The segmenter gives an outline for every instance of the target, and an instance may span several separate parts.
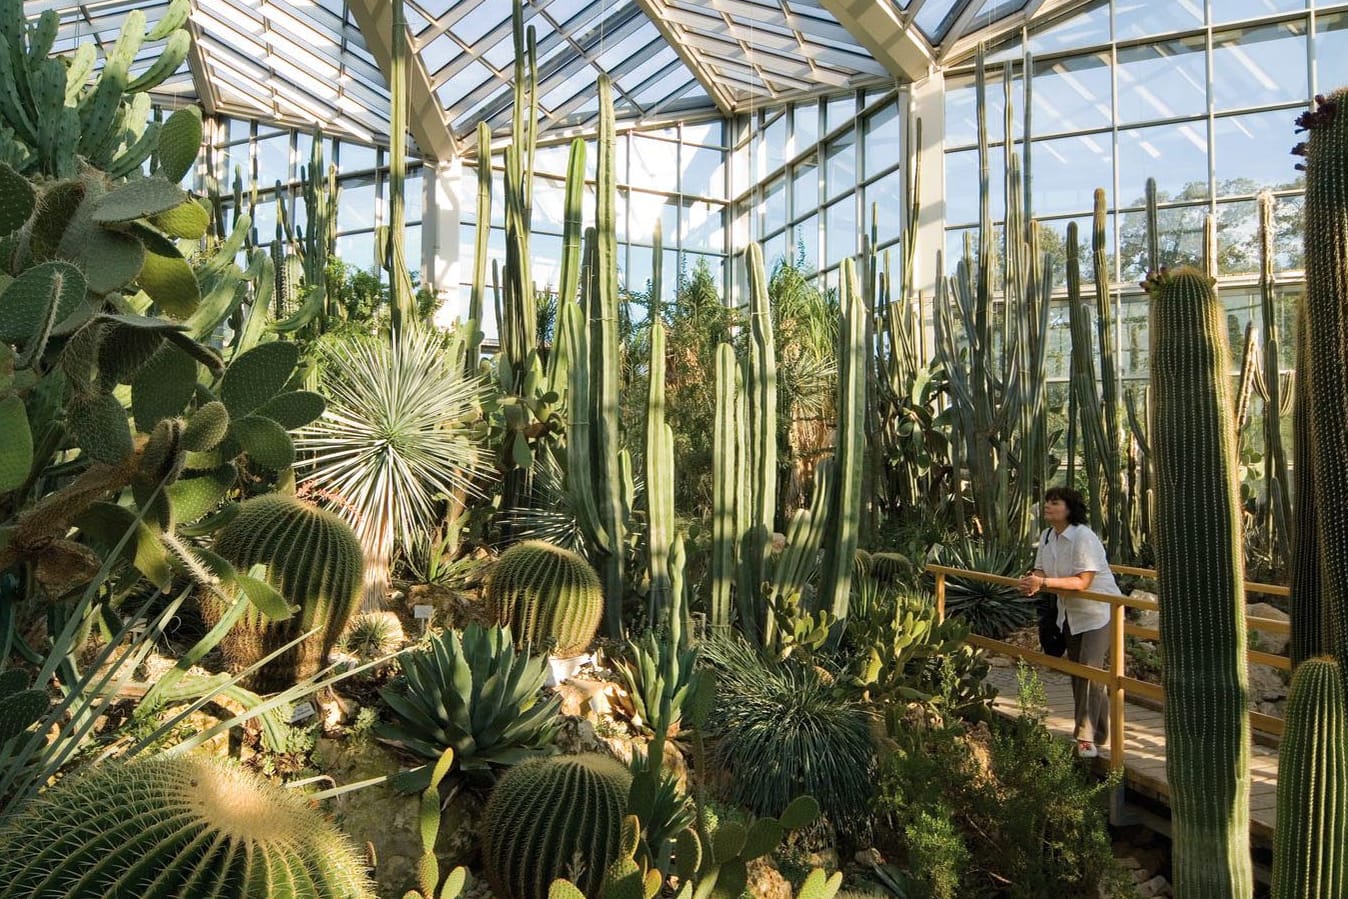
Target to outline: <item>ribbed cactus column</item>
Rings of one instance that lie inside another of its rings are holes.
[[[1162,686],[1166,697],[1166,769],[1174,818],[1174,895],[1215,899],[1221,896],[1248,896],[1255,889],[1250,860],[1250,720],[1247,713],[1246,625],[1239,509],[1236,504],[1236,435],[1233,426],[1225,317],[1209,277],[1192,267],[1151,276],[1144,285],[1151,293],[1151,387],[1154,391],[1153,450],[1157,467],[1157,579],[1161,603]]]
[[[1213,899],[1251,896],[1253,881],[1249,842],[1249,734],[1241,529],[1237,497],[1235,441],[1224,314],[1207,275],[1191,267],[1151,276],[1145,284],[1150,293],[1151,382],[1155,397],[1153,447],[1158,483],[1156,535],[1168,776],[1173,810],[1175,895],[1181,899]]]
[[[1343,896],[1348,886],[1343,864],[1348,853],[1348,794],[1336,786],[1348,782],[1348,721],[1345,716],[1345,695],[1336,660],[1321,656],[1299,664],[1293,678],[1286,711],[1286,728],[1280,747],[1277,814],[1273,883],[1273,899],[1314,899]]]
[[[598,629],[603,612],[603,593],[599,577],[584,558],[573,552],[535,539],[517,544],[505,551],[496,563],[487,582],[483,597],[493,621],[511,627],[518,647],[531,647],[536,652],[550,642],[550,654],[560,658],[573,658],[588,649]]]
[[[1297,370],[1309,396],[1309,406],[1304,410],[1309,426],[1316,527],[1318,531],[1320,599],[1334,622],[1335,651],[1343,674],[1348,664],[1348,405],[1344,400],[1348,395],[1348,115],[1338,108],[1348,99],[1347,87],[1326,98],[1317,97],[1317,109],[1300,117],[1297,125],[1310,131],[1309,141],[1303,147],[1306,157],[1305,240],[1306,293],[1304,298],[1306,319],[1303,331],[1305,370]]]

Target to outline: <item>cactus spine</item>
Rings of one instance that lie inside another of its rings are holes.
[[[1280,747],[1277,814],[1280,824],[1275,835],[1273,899],[1313,899],[1342,896],[1348,887],[1345,881],[1344,854],[1348,849],[1348,798],[1336,786],[1348,782],[1348,718],[1345,714],[1344,689],[1336,660],[1325,656],[1304,661],[1293,676],[1286,713],[1286,729]]]
[[[1157,574],[1161,608],[1160,630],[1166,654],[1163,676],[1168,777],[1173,795],[1175,895],[1183,897],[1245,897],[1254,890],[1249,842],[1249,720],[1246,712],[1248,687],[1240,515],[1237,505],[1235,442],[1224,317],[1210,278],[1198,270],[1186,268],[1148,278],[1151,295],[1151,381],[1155,394],[1153,448],[1161,490],[1157,500]]]
[[[632,776],[620,762],[606,756],[587,754],[532,760],[512,768],[498,782],[483,813],[482,827],[484,870],[495,895],[504,899],[545,899],[551,882],[573,870],[573,861],[577,856],[585,868],[576,883],[585,895],[594,895],[608,866],[618,855],[620,834]]]
[[[511,628],[518,647],[531,646],[536,650],[549,641],[555,642],[552,655],[564,658],[573,657],[585,651],[593,640],[603,613],[602,586],[597,575],[583,557],[542,541],[526,541],[515,545],[503,553],[493,569],[484,596],[493,619]]]
[[[318,631],[268,664],[253,676],[259,689],[279,689],[318,671],[339,639],[360,601],[364,561],[359,538],[339,516],[309,505],[287,494],[268,494],[244,501],[234,519],[219,533],[214,550],[232,564],[245,571],[255,563],[268,566],[268,580],[289,602],[300,605],[300,613],[281,623],[268,620],[256,609],[249,609],[222,642],[225,653],[236,666],[245,667],[306,632],[318,627]],[[229,610],[211,595],[202,594],[203,612],[213,625]]]
[[[102,764],[87,774],[68,778],[30,802],[0,833],[0,898],[5,899],[77,899],[92,896],[213,896],[228,899],[276,895],[302,895],[322,899],[373,899],[374,893],[353,847],[296,792],[280,788],[226,761],[200,756],[162,756],[145,761]]]

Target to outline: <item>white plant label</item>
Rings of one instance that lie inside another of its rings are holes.
[[[296,705],[293,709],[291,717],[291,723],[294,724],[305,720],[313,716],[316,712],[315,706],[310,702],[306,701]]]
[[[434,612],[434,607],[430,605],[419,604],[414,606],[413,610],[415,619],[424,620],[430,620]]]

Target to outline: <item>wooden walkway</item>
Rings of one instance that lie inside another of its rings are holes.
[[[1169,804],[1169,786],[1166,778],[1164,724],[1161,712],[1137,703],[1128,702],[1125,715],[1125,778],[1127,787]],[[1275,822],[1278,750],[1255,743],[1251,750],[1251,837],[1254,842],[1272,846]],[[1073,736],[1073,703],[1069,676],[1056,671],[1035,668],[1046,695],[1049,707],[1044,722],[1050,731],[1067,739]],[[993,706],[999,713],[1013,717],[1020,716],[1016,668],[992,667],[987,679],[1000,693]],[[1109,748],[1101,746],[1096,768],[1103,773],[1108,771]]]

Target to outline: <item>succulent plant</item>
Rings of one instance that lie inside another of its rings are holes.
[[[161,756],[140,762],[101,764],[85,774],[70,777],[33,800],[0,831],[0,898],[5,899],[80,899],[93,896],[180,897],[216,896],[222,899],[249,899],[260,896],[301,895],[322,899],[374,899],[362,862],[346,839],[297,793],[280,788],[226,761],[202,756]]]
[[[461,633],[450,630],[432,636],[427,646],[409,649],[399,656],[404,681],[379,691],[398,721],[376,728],[378,738],[428,760],[437,760],[446,748],[454,748],[461,769],[481,772],[492,766],[509,766],[549,751],[556,728],[559,697],[544,698],[541,693],[547,674],[546,659],[517,653],[509,629],[471,624]],[[403,789],[423,789],[431,771],[426,765],[398,780]]]
[[[606,869],[618,857],[619,839],[632,778],[627,768],[613,758],[595,754],[534,759],[507,771],[493,791],[482,816],[483,866],[494,893],[501,899],[545,899],[552,881],[574,870],[573,863],[578,859],[584,868],[576,883],[587,896],[599,887]]]
[[[223,639],[222,648],[234,666],[246,667],[315,627],[318,631],[267,664],[254,675],[254,685],[263,690],[282,688],[317,671],[337,643],[359,603],[363,562],[361,547],[353,531],[340,517],[285,494],[267,494],[242,502],[236,516],[218,534],[213,551],[244,572],[257,563],[267,566],[267,581],[288,601],[299,606],[298,614],[280,623],[266,618],[256,608],[250,608]],[[199,599],[204,615],[212,625],[225,615],[229,608],[212,593],[204,590]]]
[[[603,593],[599,577],[584,558],[575,553],[541,541],[526,541],[508,548],[493,566],[484,594],[490,616],[499,623],[510,626],[519,646],[538,650],[549,645],[551,655],[563,658],[573,657],[585,651],[593,640],[603,614]]]
[[[342,646],[362,661],[369,661],[389,654],[401,647],[405,639],[403,627],[396,614],[389,612],[358,613],[350,622],[342,638]]]
[[[1177,894],[1209,897],[1250,895],[1254,885],[1249,848],[1250,736],[1241,518],[1237,502],[1237,458],[1224,311],[1208,275],[1191,267],[1152,274],[1144,285],[1150,292],[1151,381],[1155,399],[1152,421],[1152,447],[1159,484],[1155,519],[1161,639],[1165,648],[1163,677],[1168,774],[1174,813],[1174,878]]]
[[[1022,595],[1016,587],[951,576],[946,582],[945,612],[947,616],[960,618],[968,622],[971,632],[998,639],[1032,623],[1036,613],[1035,600]],[[1019,575],[1025,568],[1020,550],[997,546],[986,541],[964,538],[942,546],[937,559],[943,565],[991,574],[1013,577]]]

